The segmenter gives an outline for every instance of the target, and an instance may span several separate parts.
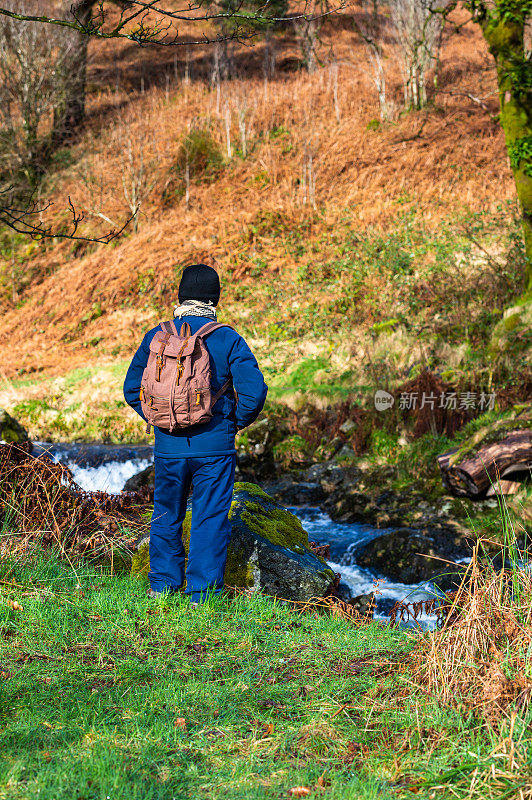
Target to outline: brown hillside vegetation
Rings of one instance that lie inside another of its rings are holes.
[[[251,299],[257,322],[249,330],[258,343],[264,335],[262,314],[285,303],[288,296],[301,313],[309,299],[308,286],[296,278],[299,268],[324,262],[339,251],[338,230],[391,230],[401,216],[412,212],[431,230],[467,211],[490,212],[515,194],[500,126],[493,64],[480,34],[471,24],[445,33],[438,90],[426,111],[397,114],[395,123],[377,124],[378,108],[363,44],[353,31],[349,12],[331,17],[324,27],[320,52],[324,64],[313,74],[294,69],[299,53],[291,27],[278,34],[277,70],[271,80],[262,73],[262,44],[235,46],[238,78],[210,86],[211,49],[138,48],[130,43],[91,43],[88,122],[67,156],[60,153],[45,186],[57,209],[65,207],[68,195],[85,214],[87,230],[95,231],[108,220],[119,226],[129,214],[123,184],[130,188],[132,163],[137,174],[143,163],[145,191],[137,228],[109,246],[60,241],[40,243],[16,242],[20,279],[16,292],[5,278],[0,336],[12,344],[1,360],[6,377],[31,368],[56,374],[90,360],[104,360],[120,351],[124,358],[132,352],[142,331],[168,313],[175,298],[180,269],[188,262],[201,260],[218,265],[223,277],[225,316],[237,324],[247,320]],[[192,174],[188,204],[175,168],[187,133],[209,130],[224,160],[202,175]],[[390,49],[389,88],[400,111],[401,92],[399,71]],[[361,303],[359,314],[346,322],[370,324],[380,317]],[[286,243],[295,235],[305,240],[306,250],[301,255]],[[322,289],[324,301],[342,293],[342,285]],[[367,290],[380,298],[379,277],[368,279]],[[258,283],[271,281],[272,290],[257,292]],[[245,125],[247,155],[243,157],[242,129]],[[230,137],[231,157],[227,153],[227,129]]]

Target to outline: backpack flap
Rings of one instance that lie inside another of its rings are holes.
[[[193,353],[196,341],[196,334],[186,339],[182,339],[177,336],[173,335],[169,338],[164,350],[164,355],[173,358],[180,356],[187,356]],[[150,352],[158,354],[165,335],[162,331],[158,331],[153,338],[149,346]]]

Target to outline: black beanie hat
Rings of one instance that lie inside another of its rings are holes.
[[[197,264],[186,267],[183,271],[178,291],[178,299],[181,304],[186,300],[197,300],[205,302],[210,301],[216,306],[218,304],[220,296],[220,284],[219,277],[215,269],[204,264]]]

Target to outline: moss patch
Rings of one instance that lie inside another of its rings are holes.
[[[257,496],[267,500],[272,501],[272,498],[257,485],[253,483],[249,482],[236,482],[234,485],[234,492],[245,492],[248,494]],[[234,502],[231,508],[233,509]],[[231,511],[230,514],[231,517]]]
[[[182,529],[182,539],[185,550],[188,557],[188,553],[190,541],[191,525],[191,519],[192,517],[191,510],[188,510],[184,519]]]
[[[132,554],[131,573],[132,576],[147,578],[150,569],[149,552],[149,538],[147,538],[136,551]]]
[[[252,563],[246,558],[246,554],[243,550],[234,548],[230,545],[228,551],[227,561],[224,576],[224,583],[228,586],[252,588],[255,584]]]
[[[28,440],[28,435],[26,431],[18,421],[9,415],[5,409],[0,408],[0,438],[9,443],[16,443],[26,441]]]
[[[293,550],[297,552],[302,552],[308,548],[308,536],[299,520],[289,512],[283,509],[266,509],[258,503],[246,500],[245,507],[241,513],[241,519],[244,524],[257,535],[268,540],[273,544]]]

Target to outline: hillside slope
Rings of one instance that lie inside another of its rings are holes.
[[[41,192],[53,196],[58,223],[67,224],[64,209],[68,195],[85,215],[85,231],[101,231],[109,220],[119,226],[129,215],[127,200],[135,182],[143,200],[137,226],[108,246],[54,239],[39,243],[3,236],[1,337],[11,345],[3,352],[1,402],[11,407],[24,398],[56,394],[52,384],[26,380],[28,374],[54,379],[82,366],[113,375],[111,395],[118,402],[120,377],[144,330],[171,313],[182,266],[202,260],[218,267],[224,286],[220,314],[250,338],[275,386],[290,366],[309,358],[340,376],[350,373],[354,384],[368,382],[368,346],[374,363],[385,362],[391,377],[401,378],[422,359],[442,369],[494,376],[485,354],[490,329],[514,294],[519,295],[522,270],[515,219],[514,188],[499,124],[494,70],[480,33],[471,25],[445,33],[437,91],[425,111],[400,114],[401,89],[399,68],[391,58],[387,67],[389,95],[397,107],[394,123],[380,123],[365,48],[352,29],[351,16],[337,14],[325,23],[320,52],[324,63],[313,75],[297,70],[298,46],[289,30],[277,34],[277,68],[272,79],[263,78],[263,45],[234,47],[239,77],[214,87],[209,81],[212,51],[207,48],[178,52],[113,43],[92,45],[88,120],[77,141],[56,156]],[[183,177],[184,140],[195,135],[201,164],[192,168],[188,200]],[[375,338],[384,322],[393,337]]]

